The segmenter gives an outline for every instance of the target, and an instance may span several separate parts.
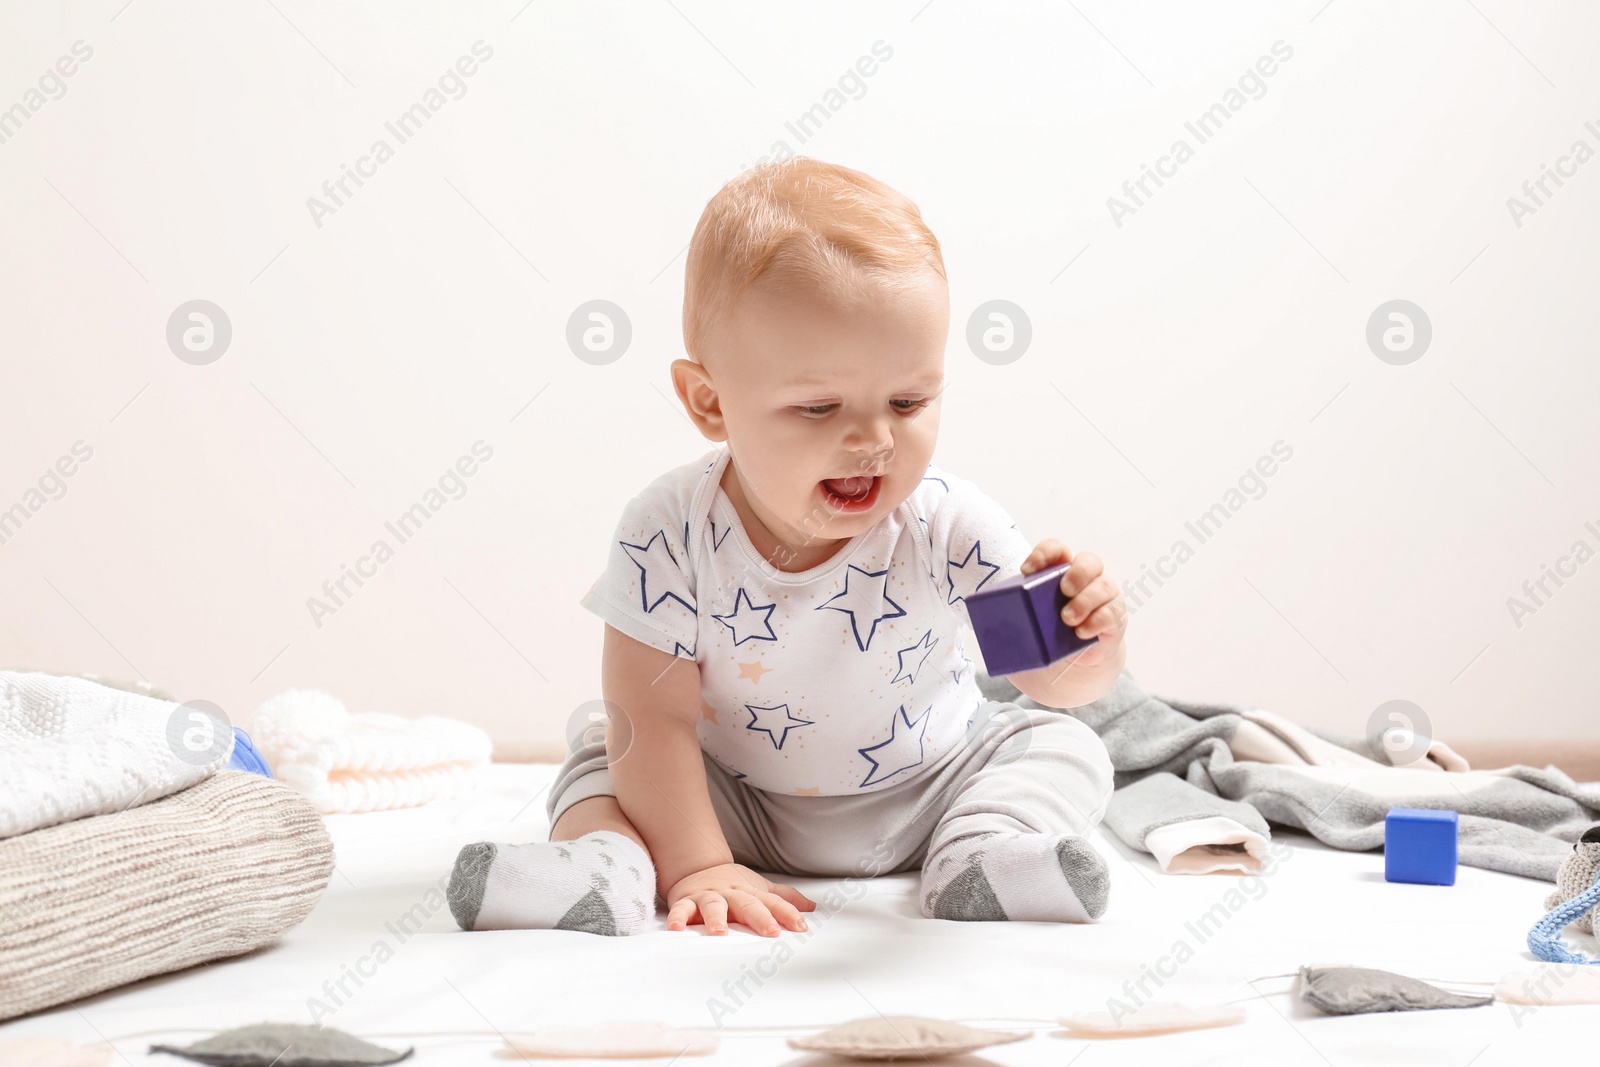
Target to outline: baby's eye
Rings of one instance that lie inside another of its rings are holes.
[[[908,414],[926,407],[931,403],[931,398],[916,400],[904,398],[898,398],[890,401],[892,407],[899,412]],[[808,416],[823,417],[839,404],[836,403],[821,405],[797,406],[797,410]]]

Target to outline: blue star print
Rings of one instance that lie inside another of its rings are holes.
[[[733,768],[717,757],[713,756],[710,758],[733,775],[735,779],[746,779],[748,775]]]
[[[696,606],[677,594],[669,591],[663,593],[652,601],[648,585],[652,564],[668,573],[680,569],[676,560],[671,554],[664,531],[658,530],[645,545],[638,545],[623,541],[619,543],[627,556],[640,570],[639,580],[642,609],[649,614],[666,599],[675,600],[692,613],[697,614]],[[643,563],[635,552],[644,553]]]
[[[789,731],[805,725],[812,725],[812,721],[800,719],[791,713],[786,703],[771,708],[745,704],[745,708],[751,713],[751,721],[745,728],[749,730],[767,732],[776,749],[781,749]],[[766,717],[764,725],[760,712],[770,712],[775,714]],[[781,733],[774,733],[774,729],[781,730]],[[781,713],[781,718],[775,713]]]
[[[720,536],[717,533],[715,520],[708,520],[710,525],[712,534],[713,552],[720,548],[720,544],[725,540],[732,528],[724,528]],[[684,525],[684,542],[686,555],[690,538],[689,522],[686,518]]]
[[[950,594],[946,602],[952,604],[976,591],[1000,569],[998,564],[984,560],[981,553],[981,540],[975,540],[962,562],[947,560],[947,582]],[[959,578],[959,593],[957,578]]]
[[[960,650],[962,665],[952,671],[953,678],[958,684],[962,677],[972,666],[973,661],[964,655],[964,643]]]
[[[847,568],[845,589],[816,608],[840,611],[850,615],[852,630],[859,650],[865,652],[868,647],[879,621],[903,616],[907,613],[887,595],[889,568],[871,573],[851,564]],[[861,637],[860,622],[864,619],[870,620],[865,640]],[[871,582],[857,579],[855,589],[851,588],[852,572],[864,579],[877,579]],[[834,600],[845,600],[848,606],[834,606]],[[882,611],[885,602],[893,608],[892,612]]]
[[[897,652],[898,664],[896,673],[890,684],[900,681],[902,676],[914,684],[917,673],[937,643],[932,638],[930,629],[914,644]]]
[[[914,721],[908,718],[905,707],[901,705],[892,721],[890,738],[882,743],[857,750],[873,767],[858,788],[882,781],[904,770],[920,765],[923,761],[922,743],[931,714],[931,705]],[[867,754],[884,749],[879,759]],[[911,745],[915,743],[915,758],[912,758]],[[879,771],[886,767],[893,767],[880,775]],[[906,727],[902,733],[902,724]]]
[[[982,707],[982,700],[974,705],[973,713],[969,717],[965,724],[968,732],[976,718],[978,712]]]
[[[734,612],[722,615],[712,615],[735,633],[735,647],[748,639],[757,639],[775,641],[778,639],[770,626],[770,615],[776,607],[776,603],[760,606],[755,605],[751,602],[745,589],[741,587],[737,595]],[[740,625],[752,631],[759,625],[766,628],[766,634],[751,632],[740,635]],[[756,613],[764,613],[759,620],[755,618]]]

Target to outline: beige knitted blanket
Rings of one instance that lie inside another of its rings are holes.
[[[321,818],[304,797],[280,782],[243,771],[226,769],[162,799],[115,813],[89,816],[0,840],[0,1021],[147,977],[247,952],[275,941],[309,914],[330,880],[334,864],[333,845]]]

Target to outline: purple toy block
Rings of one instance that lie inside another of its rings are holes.
[[[1041,667],[1061,659],[1098,640],[1081,638],[1060,618],[1068,600],[1060,588],[1061,577],[1071,566],[1063,563],[1026,575],[1018,574],[975,592],[964,600],[981,649],[987,674],[993,677]]]

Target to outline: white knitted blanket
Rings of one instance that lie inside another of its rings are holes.
[[[195,720],[177,703],[116,689],[83,679],[0,670],[0,839],[87,816],[113,813],[155,801],[204,780],[226,764],[234,748],[231,729],[205,762],[193,762],[195,754],[182,748]],[[210,744],[198,747],[209,754]]]
[[[264,702],[246,728],[275,777],[302,793],[320,813],[348,813],[417,806],[435,799],[461,796],[475,787],[492,753],[492,739],[484,730],[462,721],[432,715],[411,719],[375,712],[350,714],[341,701],[322,691],[289,690]]]

